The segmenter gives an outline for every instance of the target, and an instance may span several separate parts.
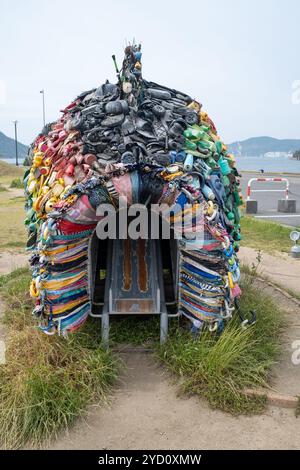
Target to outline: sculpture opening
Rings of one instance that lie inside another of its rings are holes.
[[[62,118],[46,126],[31,146],[29,157],[32,166],[25,176],[28,241],[27,246],[32,252],[30,263],[32,271],[31,295],[37,300],[34,314],[38,317],[40,328],[48,334],[65,334],[79,328],[89,315],[102,317],[103,332],[107,331],[110,314],[161,314],[161,340],[166,338],[168,316],[179,315],[190,320],[194,333],[204,328],[220,332],[231,317],[241,292],[238,283],[240,274],[237,255],[240,236],[240,207],[243,203],[234,159],[218,136],[214,123],[202,109],[202,105],[186,94],[143,79],[141,71],[141,47],[134,44],[125,48],[125,57],[120,71],[115,61],[118,80],[116,84],[106,83],[80,95],[62,111]]]

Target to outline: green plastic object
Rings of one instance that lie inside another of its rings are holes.
[[[243,202],[238,191],[237,190],[233,192],[234,200],[237,206],[239,206],[243,205]]]
[[[198,144],[199,149],[207,149],[214,153],[216,152],[216,148],[214,143],[212,142],[207,141],[205,140],[201,140],[203,141],[199,141]]]
[[[222,142],[220,141],[216,141],[215,143],[216,149],[218,154],[220,155],[222,151]]]
[[[192,151],[196,151],[197,149],[197,144],[187,139],[186,138],[185,145],[185,149],[192,150]]]
[[[226,176],[230,174],[231,173],[231,169],[230,167],[227,159],[223,157],[220,157],[219,161],[218,161],[222,174]]]
[[[203,139],[205,134],[200,128],[201,127],[192,126],[194,127],[188,127],[184,132],[184,134],[185,138],[193,141],[197,141]]]

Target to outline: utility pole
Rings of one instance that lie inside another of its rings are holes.
[[[17,125],[18,121],[16,120],[14,121],[12,122],[14,122],[15,138],[15,154],[16,162],[16,166],[19,166],[18,157],[18,149],[17,132]]]
[[[42,90],[40,90],[40,92],[42,95],[43,112],[43,125],[44,127],[46,123],[45,118],[45,94],[44,89]]]

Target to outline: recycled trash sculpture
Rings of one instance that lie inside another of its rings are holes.
[[[85,322],[91,309],[89,280],[87,270],[89,241],[99,220],[95,211],[103,202],[117,204],[118,196],[126,195],[129,203],[150,201],[183,207],[188,203],[198,207],[203,215],[204,237],[202,246],[193,245],[193,241],[182,239],[179,244],[180,250],[178,312],[192,321],[192,329],[198,330],[206,326],[212,331],[221,331],[227,321],[232,316],[235,301],[241,293],[238,283],[240,273],[237,256],[240,237],[239,210],[242,200],[234,157],[230,155],[218,135],[214,123],[202,109],[202,105],[185,94],[143,79],[141,72],[141,47],[134,44],[127,47],[122,67],[119,71],[113,55],[118,77],[118,84],[105,83],[97,88],[83,93],[62,111],[62,117],[55,122],[46,126],[31,146],[29,153],[30,168],[24,178],[26,202],[28,237],[27,248],[32,251],[30,262],[32,273],[30,293],[37,301],[33,314],[39,318],[39,327],[48,334],[65,334],[76,329]]]

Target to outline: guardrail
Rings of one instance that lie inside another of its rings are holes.
[[[253,178],[248,181],[247,192],[247,201],[249,201],[251,196],[251,193],[258,192],[284,192],[286,200],[290,199],[289,198],[289,180],[286,178]],[[286,188],[284,189],[269,189],[255,190],[251,189],[251,186],[253,182],[276,182],[274,183],[282,182],[286,184]]]

